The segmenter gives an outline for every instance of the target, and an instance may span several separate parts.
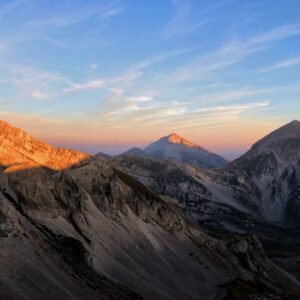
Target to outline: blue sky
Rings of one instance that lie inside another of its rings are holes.
[[[0,118],[25,129],[36,136],[57,145],[62,145],[90,152],[104,151],[112,153],[120,152],[131,146],[142,146],[157,138],[174,131],[183,136],[212,150],[231,158],[243,152],[258,138],[275,128],[300,116],[300,0],[223,1],[171,0],[124,0],[120,1],[82,0],[0,0]]]

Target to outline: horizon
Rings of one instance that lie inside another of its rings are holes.
[[[154,140],[150,140],[146,142],[127,145],[117,144],[112,145],[94,144],[95,145],[87,144],[78,144],[80,145],[73,144],[69,144],[70,146],[69,148],[67,144],[63,143],[53,144],[54,146],[61,147],[67,146],[68,148],[85,152],[93,155],[101,152],[107,154],[112,155],[112,156],[121,154],[135,147],[143,149],[150,144],[158,140],[171,134],[176,134],[185,139],[195,144],[204,148],[209,151],[219,155],[223,157],[230,162],[240,157],[248,151],[252,146],[255,143],[273,131],[294,121],[299,121],[295,119],[287,123],[281,124],[280,126],[276,127],[271,130],[260,136],[249,145],[242,148],[238,148],[220,149],[217,148],[213,149],[206,147],[206,145],[196,142],[186,137],[181,135],[176,132],[171,132],[168,134],[154,138]]]
[[[90,153],[104,152],[110,154],[118,154],[133,147],[142,147],[174,131],[186,139],[230,160],[238,157],[244,153],[258,140],[275,129],[299,117],[300,113],[299,98],[300,52],[300,25],[299,21],[300,3],[293,0],[243,3],[235,0],[219,1],[172,0],[134,1],[59,0],[40,2],[33,0],[5,0],[0,3],[0,66],[0,118],[17,127],[24,129],[33,136],[56,146],[66,147]]]
[[[143,149],[151,144],[151,143],[156,142],[163,138],[166,138],[170,136],[175,135],[182,139],[195,145],[195,146],[199,146],[211,152],[219,155],[229,161],[227,162],[233,161],[238,158],[245,154],[251,148],[253,144],[257,142],[261,139],[280,128],[286,125],[296,122],[300,123],[300,121],[295,119],[287,123],[283,124],[279,127],[267,133],[256,140],[246,149],[235,149],[235,152],[231,149],[227,150],[223,148],[223,153],[206,148],[205,145],[198,144],[179,134],[175,132],[171,132],[167,135],[161,136],[145,144],[137,145],[115,145],[106,145],[107,148],[103,147],[103,144],[97,145],[99,144],[90,145],[92,144],[78,144],[80,145],[66,143],[58,144],[54,142],[48,141],[40,137],[32,135],[31,133],[24,128],[21,128],[9,123],[9,122],[0,119],[0,122],[3,122],[15,128],[19,128],[20,130],[24,131],[32,137],[41,141],[49,144],[55,147],[61,147],[66,148],[71,150],[75,150],[83,152],[87,154],[94,155],[100,153],[107,154],[113,156],[119,155],[133,148],[138,148]],[[94,151],[90,151],[90,149],[94,149]]]

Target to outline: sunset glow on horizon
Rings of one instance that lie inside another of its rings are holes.
[[[112,1],[83,0],[66,1],[5,0],[0,2],[0,119],[25,130],[30,134],[54,145],[68,147],[91,153],[103,152],[118,154],[132,147],[143,147],[156,140],[173,132],[207,149],[232,159],[242,154],[257,140],[282,125],[300,117],[299,93],[300,89],[300,25],[299,21],[300,3],[292,0],[282,1],[198,1],[194,0]]]

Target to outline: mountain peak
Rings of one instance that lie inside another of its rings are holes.
[[[271,144],[275,141],[277,141],[285,139],[291,139],[289,138],[296,139],[300,139],[300,121],[296,120],[294,120],[290,122],[275,130],[254,144],[252,148],[257,148],[263,145]]]
[[[161,139],[162,141],[166,140],[171,143],[176,144],[182,144],[186,146],[186,147],[193,148],[199,147],[200,149],[200,146],[191,142],[186,139],[183,138],[176,133],[171,133],[171,134]]]
[[[289,123],[290,124],[298,124],[299,127],[300,125],[300,121],[298,120],[294,120]]]
[[[167,136],[163,137],[149,145],[143,151],[149,156],[155,159],[170,159],[178,161],[192,165],[197,167],[208,168],[224,167],[228,162],[223,158],[218,155],[211,152],[205,149],[200,146],[189,141],[183,138],[176,133],[172,133]]]
[[[289,123],[284,126],[291,128],[289,129],[295,129],[300,130],[300,121],[296,120],[294,120]]]
[[[171,138],[181,138],[177,133],[174,132],[170,134],[166,137]]]

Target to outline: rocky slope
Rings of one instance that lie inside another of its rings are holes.
[[[136,155],[148,157],[153,158],[159,160],[172,160],[192,165],[195,167],[206,168],[208,169],[213,168],[218,168],[223,167],[227,165],[227,161],[222,157],[207,150],[202,147],[191,142],[181,137],[175,133],[173,133],[156,141],[149,145],[143,149],[137,148],[133,148],[122,154],[125,155]]]
[[[9,299],[190,299],[254,299],[260,295],[282,299],[296,299],[300,297],[300,286],[297,280],[271,262],[265,255],[258,241],[252,236],[222,235],[212,235],[186,222],[174,205],[151,191],[138,181],[101,158],[90,158],[73,165],[66,169],[58,171],[43,167],[37,167],[4,173],[0,173],[0,298]]]

